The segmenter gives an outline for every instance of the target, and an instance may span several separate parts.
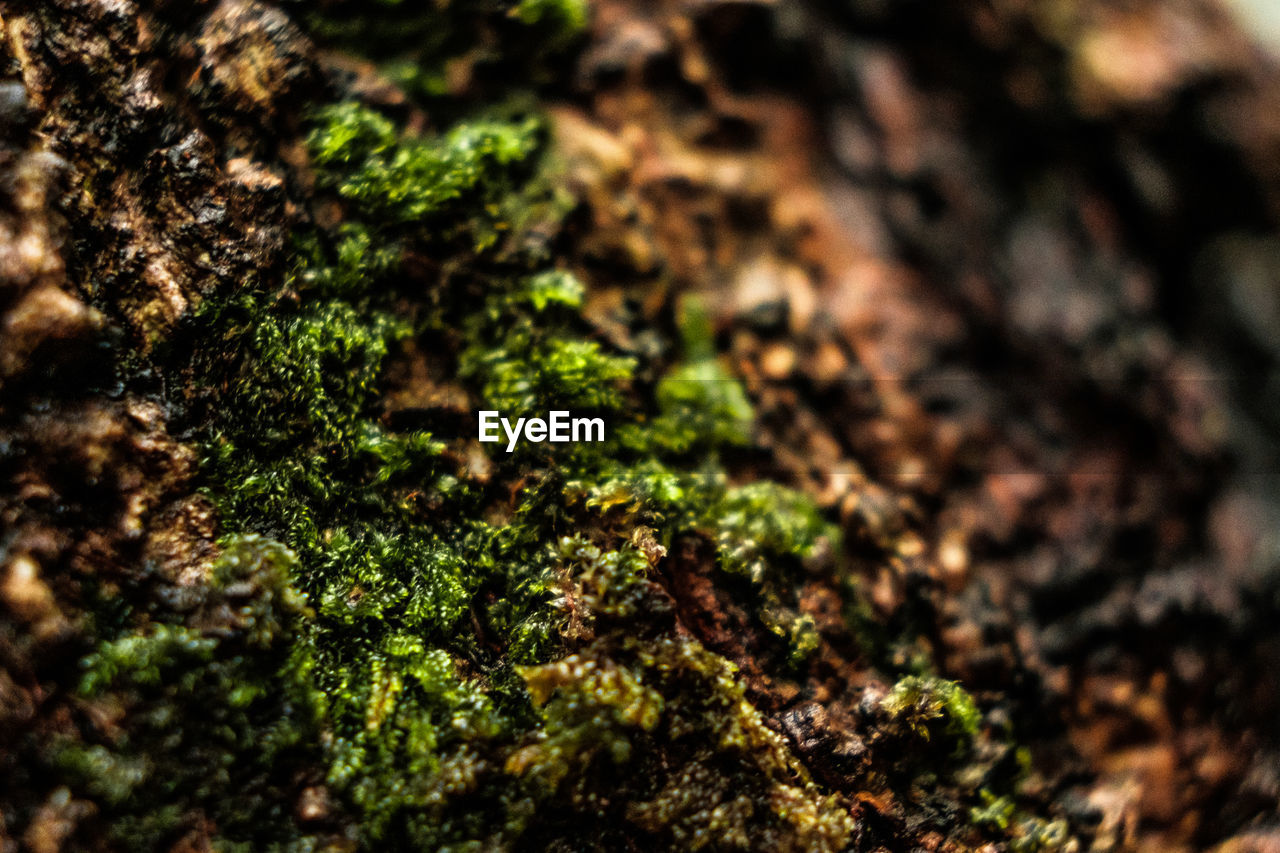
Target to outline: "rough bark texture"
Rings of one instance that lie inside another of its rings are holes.
[[[1279,844],[1280,497],[1274,483],[1280,351],[1280,75],[1213,2],[623,2],[563,2],[398,4],[8,0],[3,15],[0,156],[0,850],[431,849],[1274,850]],[[474,441],[477,409],[571,405],[609,417],[611,441],[597,449],[505,452]]]

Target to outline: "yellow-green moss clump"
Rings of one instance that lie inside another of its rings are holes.
[[[849,816],[816,789],[745,701],[727,663],[676,631],[669,604],[632,534],[643,526],[660,543],[685,530],[719,541],[722,566],[764,587],[773,581],[770,563],[804,558],[831,529],[799,496],[765,483],[730,489],[714,453],[744,439],[750,413],[740,388],[722,374],[709,383],[680,366],[656,389],[652,414],[631,382],[638,361],[588,338],[579,316],[582,284],[495,240],[508,227],[502,204],[537,203],[536,163],[539,123],[527,117],[462,124],[435,139],[399,138],[387,119],[364,107],[345,104],[319,111],[310,141],[322,184],[347,201],[348,219],[336,230],[302,238],[302,262],[289,281],[292,299],[248,292],[205,310],[206,334],[229,355],[206,364],[220,413],[206,432],[206,469],[229,528],[277,536],[299,554],[295,579],[317,611],[299,635],[323,718],[328,783],[354,811],[363,840],[378,846],[506,846],[647,832],[658,842],[694,847],[729,841],[742,849],[840,847],[849,836]],[[493,456],[498,480],[520,484],[512,517],[494,523],[495,489],[458,473],[436,436],[390,430],[379,418],[378,393],[389,357],[410,338],[455,368],[486,407],[536,411],[559,407],[605,415],[623,428],[602,445],[546,447]],[[413,299],[395,276],[405,255],[426,250],[454,252],[451,279]],[[610,531],[604,517],[622,503],[626,520]],[[779,631],[799,633],[784,617]]]

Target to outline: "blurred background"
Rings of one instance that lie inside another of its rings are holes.
[[[1265,0],[1227,0],[1229,6],[1239,15],[1242,25],[1263,45],[1273,52],[1280,52],[1280,7]]]
[[[601,3],[577,77],[587,105],[563,110],[560,142],[580,157],[579,182],[595,216],[582,264],[642,285],[648,256],[664,257],[678,290],[696,293],[713,314],[718,344],[747,378],[783,477],[838,506],[854,541],[874,521],[921,530],[938,595],[914,594],[886,569],[866,568],[873,599],[888,620],[931,611],[945,672],[974,690],[1012,695],[1024,719],[1065,707],[1068,741],[1098,778],[1079,814],[1103,827],[1098,836],[1153,849],[1276,849],[1280,774],[1280,244],[1280,5],[1260,0],[906,2]],[[601,150],[627,151],[638,160],[626,189],[648,230],[609,220],[597,169]],[[885,488],[883,506],[868,507],[868,482]],[[1043,686],[1017,691],[1029,669]]]

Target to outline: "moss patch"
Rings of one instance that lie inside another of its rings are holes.
[[[388,38],[391,74],[433,110],[434,132],[411,133],[370,106],[345,101],[314,110],[307,141],[318,190],[305,204],[338,212],[295,235],[296,263],[281,281],[207,299],[197,320],[191,369],[204,395],[191,404],[208,491],[219,507],[226,538],[209,603],[190,619],[159,623],[139,614],[84,659],[85,697],[130,708],[128,731],[108,743],[66,748],[61,770],[110,810],[120,838],[143,848],[170,840],[184,813],[204,810],[225,845],[260,843],[255,827],[273,825],[279,844],[305,849],[351,841],[294,819],[289,799],[300,782],[275,776],[316,766],[352,824],[356,842],[376,850],[620,847],[835,850],[848,846],[855,828],[846,805],[823,792],[745,698],[731,665],[682,631],[654,567],[678,538],[700,538],[714,547],[720,577],[739,585],[752,616],[785,647],[785,664],[799,670],[820,645],[816,624],[796,603],[806,563],[839,546],[835,527],[804,497],[773,482],[733,483],[722,457],[751,444],[752,414],[746,393],[716,358],[704,318],[685,306],[682,359],[652,360],[607,344],[581,314],[585,285],[524,237],[532,225],[553,226],[566,204],[547,175],[544,128],[537,113],[457,93],[448,78],[520,66],[535,79],[550,45],[568,42],[584,23],[576,2],[385,4],[379,14],[343,19],[344,4],[330,4],[312,26],[339,45]],[[479,408],[534,413],[561,408],[609,419],[607,440],[585,445],[524,445],[511,455],[444,428],[402,428],[384,410],[390,364],[421,352]],[[978,725],[973,701],[950,681],[908,678],[892,690],[880,710],[911,753],[961,752]]]
[[[841,807],[821,795],[744,700],[727,663],[676,632],[660,589],[648,577],[651,556],[682,532],[717,541],[723,571],[749,578],[760,591],[761,617],[804,656],[816,642],[811,626],[779,604],[787,573],[832,532],[801,496],[768,484],[730,486],[717,454],[747,441],[751,412],[741,388],[706,355],[676,366],[647,394],[636,386],[637,357],[594,340],[580,315],[583,284],[517,248],[520,210],[543,199],[539,121],[524,115],[466,121],[435,137],[401,137],[388,120],[367,107],[345,103],[318,111],[309,140],[321,187],[344,202],[342,225],[300,237],[300,260],[281,293],[247,292],[204,308],[203,333],[221,356],[202,362],[217,405],[205,439],[205,468],[228,529],[276,536],[299,554],[295,581],[315,605],[315,617],[298,636],[323,714],[329,783],[359,819],[361,838],[379,846],[500,846],[613,833],[599,818],[685,846],[729,837],[742,850],[787,844],[837,848],[851,828]],[[460,469],[448,448],[459,436],[396,431],[382,419],[379,402],[389,361],[408,340],[450,365],[484,408],[534,412],[557,408],[607,416],[614,429],[601,445],[529,445],[510,455],[489,448],[493,477],[482,480]],[[428,253],[449,258],[436,282],[404,279],[408,259]]]
[[[111,811],[106,836],[121,849],[155,849],[171,842],[193,810],[200,808],[227,838],[257,838],[263,848],[296,840],[289,801],[282,793],[295,787],[294,769],[319,759],[321,700],[312,680],[312,658],[307,646],[299,643],[311,616],[302,596],[290,584],[297,558],[277,543],[251,535],[227,540],[202,603],[188,625],[148,622],[143,614],[133,614],[134,627],[102,643],[81,662],[80,697],[99,719],[119,721],[119,725],[100,726],[97,740],[55,742],[50,752],[55,767],[69,785],[101,802]]]

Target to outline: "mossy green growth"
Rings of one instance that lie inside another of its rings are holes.
[[[467,67],[471,77],[493,82],[494,87],[510,89],[514,79],[525,85],[543,83],[549,78],[560,55],[585,32],[590,14],[587,0],[391,0],[340,0],[318,6],[307,15],[308,27],[322,42],[365,54],[375,47],[384,72],[409,92],[438,106],[456,98],[456,72],[451,76],[450,68]]]
[[[606,517],[621,515],[637,524],[653,526],[663,547],[670,547],[677,533],[697,533],[715,543],[719,569],[749,581],[761,624],[785,643],[787,663],[798,669],[818,647],[820,641],[812,618],[798,613],[794,593],[806,561],[839,548],[839,530],[805,495],[766,480],[733,486],[723,461],[724,455],[749,444],[755,415],[740,381],[727,372],[716,357],[709,319],[693,300],[686,300],[681,309],[680,330],[684,359],[671,366],[657,382],[652,399],[654,410],[646,416],[632,406],[632,418],[618,423],[615,442],[583,463],[569,466],[568,495],[580,498],[586,507]]]
[[[320,706],[312,681],[312,656],[305,641],[313,617],[302,595],[290,584],[296,557],[277,543],[253,536],[230,539],[215,566],[205,599],[188,625],[149,623],[102,642],[81,663],[80,698],[108,718],[117,713],[121,721],[94,740],[65,741],[51,750],[56,771],[72,789],[106,804],[111,812],[105,835],[123,849],[157,849],[200,814],[215,823],[223,839],[254,840],[261,848],[298,840],[291,824],[289,800],[279,794],[294,787],[293,774],[318,760]]]
[[[820,644],[813,618],[798,612],[795,591],[808,560],[838,551],[840,539],[838,528],[821,514],[810,498],[767,480],[733,487],[719,459],[720,453],[746,440],[738,425],[748,422],[736,408],[704,410],[690,416],[683,409],[683,401],[674,404],[662,397],[659,384],[659,415],[648,422],[629,423],[619,439],[619,450],[602,465],[567,484],[568,494],[580,496],[586,507],[606,516],[618,513],[657,530],[663,547],[670,547],[677,533],[698,533],[715,543],[717,564],[724,573],[748,580],[759,623],[785,643],[787,664],[799,669]],[[671,439],[683,432],[698,436],[706,455],[696,463],[689,459],[686,442]],[[691,424],[704,423],[709,416],[716,424],[705,434]],[[723,397],[725,385],[716,380],[717,396]],[[734,380],[732,395],[744,394]]]
[[[547,270],[529,277],[524,282],[522,293],[536,311],[541,312],[554,305],[561,306],[571,309],[577,309],[582,307],[585,289],[582,283],[570,273],[560,270]]]
[[[517,123],[487,120],[463,123],[437,139],[410,138],[399,141],[387,120],[364,106],[348,103],[322,109],[311,143],[314,163],[358,212],[392,225],[443,217],[466,202],[485,204],[506,198],[514,188],[510,180],[504,180],[505,170],[526,160],[536,147],[539,122],[531,117]]]
[[[542,566],[514,562],[510,555],[539,537],[536,507],[517,537],[483,522],[484,490],[458,478],[441,442],[427,432],[391,430],[378,415],[386,366],[412,336],[444,333],[438,313],[395,292],[405,253],[445,250],[476,265],[502,228],[502,204],[514,204],[537,143],[538,123],[531,119],[507,123],[483,119],[434,138],[400,139],[386,120],[370,109],[345,104],[319,111],[309,143],[324,186],[346,200],[350,216],[332,233],[313,232],[300,238],[299,263],[288,279],[287,298],[251,292],[207,303],[202,316],[209,351],[230,355],[201,361],[218,406],[204,440],[204,469],[228,530],[265,532],[293,546],[299,555],[297,582],[313,601],[318,615],[307,637],[315,659],[315,686],[324,708],[329,783],[361,817],[361,831],[372,844],[424,834],[410,826],[430,803],[440,800],[440,775],[470,749],[491,750],[514,730],[501,705],[528,706],[509,663],[493,661],[467,622],[477,590],[487,585],[521,604],[502,618],[538,648],[554,635],[553,591],[540,585]]]
[[[974,825],[985,828],[990,832],[1008,837],[1008,849],[1014,853],[1055,853],[1066,849],[1073,843],[1066,820],[1050,820],[1020,812],[1012,796],[998,796],[984,787],[978,792],[980,803],[970,809],[970,819]]]
[[[1072,836],[1067,821],[1060,819],[1050,821],[1037,817],[1028,817],[1019,822],[1015,832],[1009,843],[1010,853],[1058,853],[1079,848],[1079,844]]]
[[[392,123],[377,111],[348,101],[319,109],[308,144],[322,184],[350,202],[352,212],[363,220],[363,229],[375,229],[384,241],[408,229],[418,241],[444,245],[467,234],[475,252],[492,247],[513,213],[503,209],[529,177],[528,161],[541,144],[542,124],[534,115],[506,120],[483,118],[462,122],[438,138],[399,137]],[[339,258],[362,245],[358,243],[338,246]]]
[[[504,768],[539,804],[574,803],[574,821],[588,820],[583,835],[605,846],[620,845],[638,830],[646,832],[656,848],[689,850],[842,849],[850,842],[854,822],[833,798],[823,797],[779,737],[765,726],[759,714],[745,699],[728,663],[688,638],[665,633],[651,639],[629,638],[596,644],[556,662],[524,670],[530,691],[544,718],[537,739],[511,754]]]
[[[971,695],[955,682],[936,677],[907,676],[896,683],[882,702],[882,706],[893,724],[923,740],[943,744],[958,753],[967,750],[981,722],[981,715]]]
[[[642,526],[652,531],[649,552],[683,533],[716,541],[724,571],[744,577],[760,592],[759,616],[799,664],[818,644],[813,622],[794,611],[793,574],[834,532],[802,497],[775,486],[730,486],[718,454],[748,441],[751,413],[740,385],[706,357],[675,366],[647,403],[635,384],[637,359],[593,339],[580,314],[585,288],[567,271],[521,266],[504,245],[474,235],[502,235],[503,206],[518,206],[521,185],[542,192],[530,176],[540,138],[535,121],[460,127],[434,138],[404,138],[368,108],[341,105],[318,112],[309,143],[324,186],[345,200],[348,217],[339,228],[304,236],[285,299],[251,292],[206,307],[207,335],[237,358],[208,364],[220,404],[207,438],[205,468],[228,529],[270,533],[298,551],[297,582],[317,607],[308,642],[325,717],[327,780],[357,816],[368,844],[485,848],[586,831],[551,815],[586,817],[585,784],[598,773],[645,770],[687,749],[682,738],[702,731],[706,753],[683,759],[700,784],[682,788],[677,775],[632,802],[631,826],[683,843],[714,839],[731,815],[751,815],[741,838],[844,837],[846,819],[791,769],[749,755],[769,734],[755,718],[749,736],[720,730],[749,711],[722,660],[672,632],[645,555],[630,539]],[[379,397],[389,363],[408,341],[431,342],[487,409],[537,413],[556,408],[606,415],[619,428],[601,445],[485,449],[514,500],[501,522],[490,518],[496,492],[466,475],[436,435],[391,430],[380,416]],[[448,254],[452,285],[410,297],[398,280],[402,256],[425,251]],[[544,690],[553,662],[586,643],[599,667],[567,670],[553,691]],[[781,763],[786,749],[771,740],[766,752]],[[721,811],[693,808],[714,795]]]
[[[1050,821],[1034,814],[1034,805],[1020,800],[1031,760],[1025,748],[1016,748],[997,727],[983,727],[983,717],[973,697],[956,682],[932,676],[909,675],[902,678],[877,703],[882,716],[874,737],[887,746],[886,753],[902,756],[898,762],[886,762],[875,771],[885,785],[896,790],[921,791],[941,784],[955,787],[957,801],[968,804],[968,820],[982,838],[998,840],[1014,851],[1058,851],[1073,843],[1065,821]],[[938,816],[945,822],[953,821],[952,813],[944,811]]]
[[[799,672],[820,644],[816,624],[797,604],[806,573],[839,545],[835,526],[804,496],[772,483],[735,483],[724,457],[751,443],[752,415],[744,389],[713,356],[708,332],[686,319],[685,356],[651,386],[641,381],[641,358],[608,345],[582,318],[583,283],[520,249],[514,213],[539,186],[541,131],[537,119],[485,117],[426,138],[409,137],[368,107],[344,104],[317,111],[309,144],[321,188],[344,207],[342,224],[298,235],[298,263],[275,293],[253,290],[209,300],[202,310],[197,369],[210,403],[202,423],[203,469],[227,534],[208,606],[182,624],[146,624],[108,640],[85,662],[84,693],[91,700],[109,696],[130,708],[131,726],[123,741],[66,745],[59,769],[110,809],[115,833],[135,846],[155,846],[192,810],[207,809],[227,843],[255,842],[249,830],[265,820],[280,831],[273,843],[306,845],[276,774],[317,768],[366,848],[475,850],[644,844],[659,849],[843,849],[855,830],[846,808],[823,792],[746,699],[732,666],[679,629],[669,595],[653,579],[662,551],[687,536],[714,547],[715,567],[776,639],[778,661]],[[411,347],[429,354],[485,408],[531,413],[556,408],[607,415],[614,428],[602,444],[501,450],[452,435],[397,428],[382,407],[390,366]],[[883,706],[906,743],[960,748],[978,725],[973,701],[951,681],[916,679],[895,686]]]
[[[314,846],[292,817],[297,780],[326,784],[366,850],[448,850],[625,848],[838,850],[848,846],[855,828],[845,806],[822,791],[750,703],[729,662],[704,648],[677,625],[671,597],[654,579],[663,550],[686,536],[714,547],[715,567],[778,642],[782,662],[799,670],[820,644],[814,619],[800,612],[797,592],[810,565],[838,546],[835,528],[805,497],[771,483],[736,483],[725,457],[750,445],[754,419],[745,390],[718,359],[706,317],[685,306],[683,358],[661,369],[607,343],[581,315],[586,287],[519,232],[565,210],[544,174],[542,120],[513,108],[466,113],[447,79],[537,66],[584,27],[586,6],[576,0],[458,0],[448,3],[379,0],[376,14],[341,17],[355,3],[324,4],[311,25],[333,44],[376,45],[397,57],[385,65],[429,111],[434,131],[413,136],[374,108],[346,101],[314,110],[308,144],[319,194],[343,213],[343,222],[296,235],[296,263],[282,283],[212,297],[201,307],[191,368],[203,383],[203,400],[189,401],[203,451],[203,472],[226,533],[206,601],[163,622],[140,615],[84,659],[83,701],[127,709],[128,725],[91,743],[65,743],[54,768],[102,805],[114,839],[129,850],[166,843],[188,815],[206,815],[227,847]],[[391,365],[413,348],[484,407],[532,414],[558,408],[609,416],[611,434],[599,445],[523,448],[514,455],[446,433],[399,427],[383,404]],[[890,722],[919,742],[960,745],[977,727],[974,705],[957,685],[937,679],[898,684],[884,702]]]
[[[584,836],[603,846],[625,846],[637,830],[646,831],[654,848],[750,850],[769,849],[840,850],[851,840],[853,821],[834,799],[822,796],[805,771],[745,697],[730,665],[675,628],[672,615],[647,578],[648,558],[631,546],[607,552],[579,538],[566,538],[560,550],[576,566],[574,594],[597,621],[584,630],[597,638],[581,651],[551,663],[520,669],[542,718],[535,736],[508,756],[504,768],[538,813],[572,803],[572,814],[551,816],[550,821],[586,821]]]
[[[755,415],[740,381],[726,370],[716,356],[710,319],[693,298],[687,298],[682,304],[679,319],[684,358],[661,377],[654,393],[659,414],[650,422],[624,426],[621,433],[622,445],[648,455],[676,456],[715,453],[727,448],[749,445]]]
[[[438,775],[448,760],[450,743],[491,740],[507,724],[479,684],[460,678],[452,657],[445,650],[428,648],[419,637],[403,632],[387,638],[370,657],[343,670],[344,677],[331,708],[335,736],[329,754],[329,782],[348,794],[363,816],[362,831],[369,838],[396,837],[409,813],[430,806],[440,798]]]
[[[461,375],[481,381],[481,393],[486,404],[501,412],[544,412],[554,409],[570,410],[580,416],[617,413],[624,405],[624,382],[630,379],[635,367],[634,359],[605,353],[598,342],[560,336],[532,326],[513,326],[491,338],[477,334],[472,335],[474,343],[461,355]]]
[[[812,500],[797,492],[767,481],[760,481],[729,489],[715,509],[716,533],[721,567],[727,571],[745,576],[757,583],[764,582],[776,557],[783,555],[802,560],[814,555],[818,548],[838,544],[838,533],[833,524],[819,513]]]
[[[1016,805],[1011,797],[1005,796],[999,796],[984,788],[979,791],[980,805],[970,808],[970,820],[976,825],[993,829],[1002,833],[1008,831],[1016,810]]]
[[[573,37],[585,29],[588,19],[588,8],[584,0],[521,0],[514,10],[515,15],[526,24],[548,24],[556,28],[562,37]]]

